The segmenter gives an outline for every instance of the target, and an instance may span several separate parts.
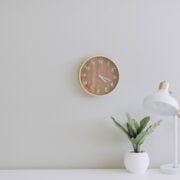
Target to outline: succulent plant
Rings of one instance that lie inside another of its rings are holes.
[[[147,136],[153,132],[156,127],[160,125],[161,121],[161,120],[158,121],[152,124],[147,127],[148,124],[150,120],[150,117],[148,116],[144,117],[139,123],[127,113],[126,115],[127,117],[127,122],[125,126],[121,125],[119,122],[118,123],[114,117],[111,117],[111,118],[116,125],[118,127],[126,134],[132,145],[134,150],[134,152],[138,153],[141,152],[140,147],[144,142]]]

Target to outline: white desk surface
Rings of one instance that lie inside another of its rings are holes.
[[[74,170],[68,169],[70,170],[66,170],[60,169],[62,170],[0,170],[0,180],[180,180],[180,175],[170,175],[162,174],[158,169],[156,170],[149,170],[143,175],[137,175],[129,173],[124,170],[116,169],[82,169]]]

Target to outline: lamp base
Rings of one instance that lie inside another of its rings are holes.
[[[173,164],[164,164],[166,165],[161,165],[160,167],[160,171],[163,173],[176,175],[174,174],[180,174],[180,167],[179,163],[177,167],[173,167]]]

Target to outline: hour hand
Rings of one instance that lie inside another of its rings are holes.
[[[97,76],[105,83],[112,81],[108,78],[104,76],[100,75]]]

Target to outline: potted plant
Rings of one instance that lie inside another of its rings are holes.
[[[125,166],[128,171],[134,173],[140,174],[144,173],[147,169],[149,165],[149,157],[146,151],[141,150],[141,146],[144,142],[147,136],[153,132],[156,127],[160,125],[161,121],[161,120],[158,121],[152,124],[147,127],[148,124],[150,120],[150,117],[148,116],[144,117],[139,123],[127,113],[126,115],[127,117],[127,122],[124,126],[117,122],[114,117],[110,117],[113,121],[127,136],[132,145],[133,149],[133,151],[130,151],[125,154],[124,161]]]

